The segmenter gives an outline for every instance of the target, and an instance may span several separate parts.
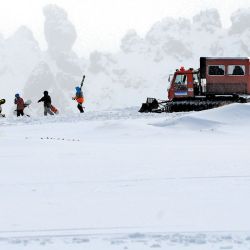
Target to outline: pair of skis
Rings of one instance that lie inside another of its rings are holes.
[[[81,91],[84,83],[84,81],[86,76],[84,74],[83,76],[80,87],[81,89]]]

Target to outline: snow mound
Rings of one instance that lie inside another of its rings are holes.
[[[211,121],[216,122],[227,124],[237,124],[241,125],[248,124],[249,126],[250,120],[250,105],[248,104],[242,104],[234,103],[236,104],[232,104],[218,108],[214,109],[208,110],[201,112],[192,113],[190,116],[191,117],[199,119],[207,119]]]
[[[220,124],[219,122],[193,117],[189,115],[185,115],[187,116],[178,117],[171,120],[167,120],[162,122],[153,123],[152,125],[154,126],[161,127],[171,127],[180,129],[199,130],[213,130],[217,128]]]
[[[169,127],[181,129],[196,130],[214,130],[223,125],[228,125],[232,124],[242,126],[246,125],[249,126],[250,124],[250,104],[240,104],[236,103],[218,108],[198,112],[186,113],[185,114],[181,113],[176,117],[159,122],[154,123],[150,124],[157,127]]]

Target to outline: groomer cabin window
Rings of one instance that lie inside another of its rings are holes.
[[[212,76],[221,75],[225,75],[225,66],[223,65],[212,65],[208,67],[208,71],[209,75],[214,75]]]
[[[227,74],[230,75],[237,75],[237,76],[241,75],[245,75],[245,66],[243,65],[230,65],[228,66],[228,70]]]

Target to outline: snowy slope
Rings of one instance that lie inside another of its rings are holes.
[[[250,179],[250,160],[248,156],[249,148],[250,104],[234,104],[221,108],[200,112],[173,114],[139,114],[136,108],[86,113],[82,116],[78,115],[25,119],[9,118],[0,120],[0,157],[1,161],[0,188],[1,203],[0,210],[0,249],[52,250],[57,249],[149,249],[153,248],[176,249],[248,249],[250,245],[249,201]]]
[[[22,27],[12,36],[6,39],[0,35],[0,98],[6,98],[8,101],[5,107],[7,113],[13,106],[13,97],[16,92],[20,92],[27,99],[31,99],[34,104],[33,109],[36,114],[42,113],[42,106],[35,103],[41,96],[44,90],[48,90],[51,94],[55,106],[64,114],[75,112],[75,104],[71,99],[75,87],[80,83],[83,74],[87,75],[84,90],[87,110],[100,110],[129,107],[134,105],[138,105],[150,96],[162,99],[167,99],[168,75],[181,66],[199,68],[199,57],[204,56],[249,56],[250,48],[249,9],[237,10],[231,17],[232,27],[226,28],[221,25],[220,16],[216,9],[209,9],[195,14],[192,19],[176,18],[167,17],[152,25],[144,37],[139,36],[136,31],[130,29],[121,41],[120,50],[115,53],[107,53],[100,51],[93,51],[88,58],[83,58],[75,53],[73,48],[77,37],[76,30],[66,11],[58,6],[52,4],[45,7],[43,11],[45,20],[44,27],[44,34],[48,47],[46,51],[41,50],[31,31],[26,27]],[[81,50],[85,50],[84,43]]]

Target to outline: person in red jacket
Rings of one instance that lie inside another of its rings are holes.
[[[17,106],[16,110],[17,112],[17,117],[21,116],[19,115],[24,116],[24,112],[23,111],[25,107],[24,102],[24,100],[19,96],[21,95],[17,94],[16,93],[14,102]]]

